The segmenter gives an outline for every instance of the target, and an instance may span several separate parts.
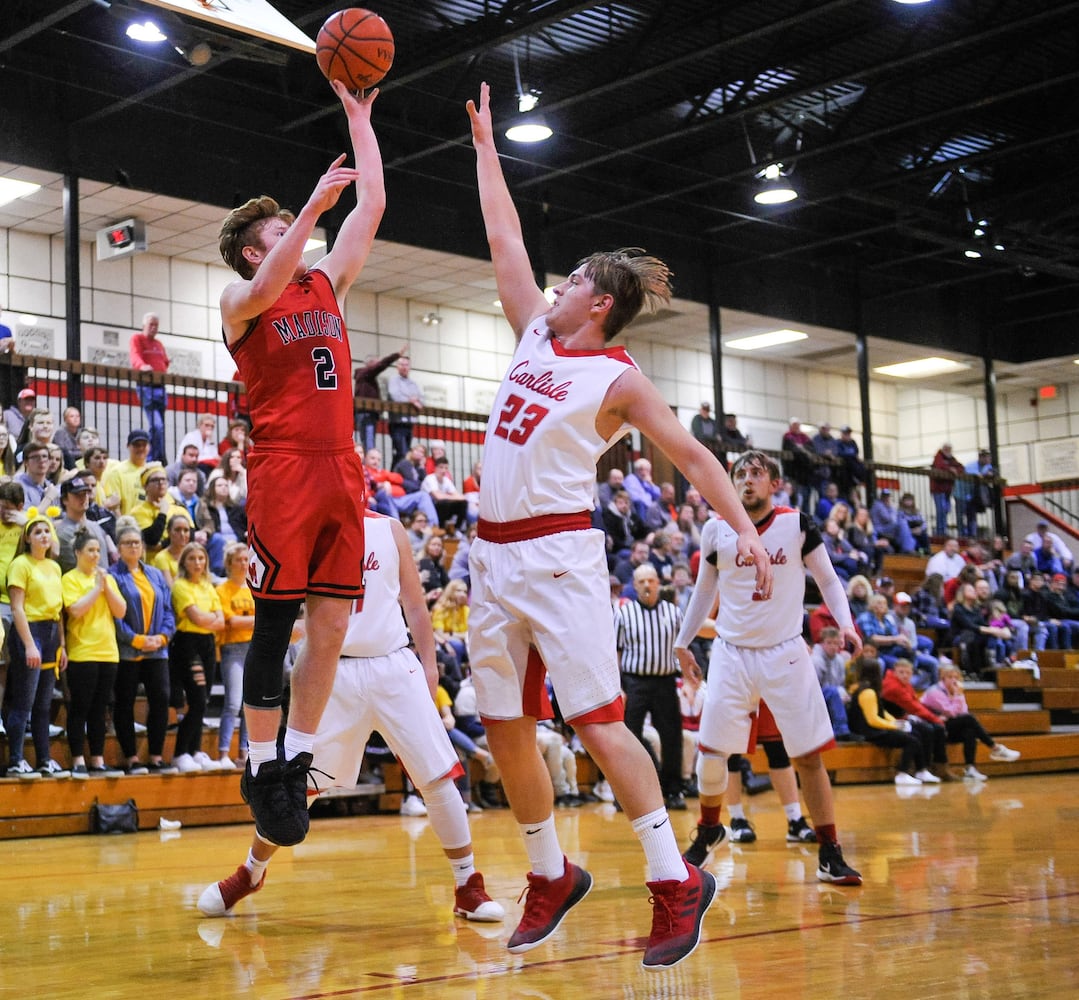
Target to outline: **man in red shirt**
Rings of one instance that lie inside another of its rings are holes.
[[[164,437],[164,416],[167,405],[167,396],[164,384],[150,376],[139,382],[138,393],[151,443],[149,459],[167,464]],[[132,335],[129,347],[131,367],[139,372],[164,373],[168,371],[170,361],[163,345],[157,339],[159,327],[159,317],[150,311],[144,315],[141,331]]]

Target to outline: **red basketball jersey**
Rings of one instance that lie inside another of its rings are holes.
[[[346,329],[331,283],[323,271],[310,270],[298,281],[290,282],[276,303],[253,321],[248,331],[229,348],[246,389],[255,447],[303,452],[323,452],[351,450],[354,415],[351,356]]]

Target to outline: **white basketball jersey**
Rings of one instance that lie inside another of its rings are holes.
[[[626,432],[622,428],[606,441],[596,433],[595,420],[610,385],[635,362],[622,346],[593,351],[567,350],[550,333],[542,316],[527,326],[495,401],[486,431],[483,459],[483,485],[479,497],[481,519],[497,522],[515,521],[542,515],[592,511],[598,459]]]
[[[777,507],[757,528],[761,540],[771,559],[774,581],[772,597],[766,601],[758,598],[754,565],[743,564],[737,550],[737,534],[725,520],[713,519],[706,523],[701,533],[701,557],[716,566],[719,573],[720,608],[717,623],[717,631],[721,638],[736,646],[759,648],[771,647],[801,634],[804,613],[805,577],[804,556],[823,543],[818,529],[801,511],[785,507]]]
[[[400,565],[398,549],[393,537],[390,518],[369,515],[364,517],[365,548],[363,580],[365,589],[362,610],[350,615],[345,639],[340,653],[342,657],[370,657],[386,655],[408,645],[409,639],[399,600],[400,592]]]

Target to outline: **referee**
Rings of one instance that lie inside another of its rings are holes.
[[[656,569],[649,561],[635,568],[632,579],[637,598],[616,609],[615,620],[622,684],[626,695],[625,724],[643,744],[644,717],[650,712],[652,724],[659,734],[661,750],[660,781],[667,809],[686,810],[681,774],[682,766],[682,735],[681,714],[676,682],[680,672],[674,653],[674,643],[682,621],[682,612],[674,603],[659,600],[660,581]]]

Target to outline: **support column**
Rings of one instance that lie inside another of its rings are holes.
[[[78,176],[65,173],[63,194],[65,282],[66,342],[66,358],[71,361],[81,361],[81,302],[80,289],[81,283],[79,241],[79,193]],[[73,372],[67,376],[67,406],[83,407],[83,389],[81,375]]]
[[[866,486],[866,502],[868,507],[876,498],[876,474],[873,467],[872,426],[869,392],[869,366],[867,338],[860,328],[856,335],[857,364],[862,428],[862,455],[868,471]]]
[[[721,337],[722,332],[720,307],[714,281],[710,275],[709,284],[708,314],[710,351],[713,381],[713,405],[717,430],[722,428],[726,413],[723,395],[723,357]]]
[[[991,357],[987,352],[983,357],[984,385],[986,416],[988,432],[988,447],[995,476],[1000,477],[997,424],[997,393],[995,368]],[[991,489],[991,507],[993,522],[993,533],[1002,534],[1005,523],[1002,492],[999,486],[995,485]]]

